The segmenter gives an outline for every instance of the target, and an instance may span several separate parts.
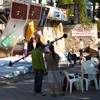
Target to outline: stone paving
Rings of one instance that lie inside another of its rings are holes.
[[[100,100],[100,90],[98,90],[98,91],[93,88],[89,88],[89,91],[84,91],[83,94],[81,90],[73,90],[72,94],[71,94],[67,91],[64,93],[67,95],[63,96],[60,96],[58,92],[57,91],[57,97],[51,97],[50,92],[51,94],[50,90],[49,85],[47,81],[47,75],[44,76],[43,84],[43,88],[42,89],[45,94],[46,92],[46,96],[40,97],[42,96],[37,96],[37,95],[33,93],[33,89],[34,79],[33,80],[34,74],[32,73],[28,73],[28,74],[20,76],[15,78],[7,79],[1,79],[0,82],[0,100],[49,100],[47,99],[51,100],[49,99],[55,100],[53,99],[62,100],[85,100],[83,99],[88,100]],[[56,90],[58,91],[57,86],[56,84]],[[3,82],[6,84],[1,84],[1,82]]]

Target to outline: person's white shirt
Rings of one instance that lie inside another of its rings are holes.
[[[25,42],[24,45],[24,49],[27,49],[27,44],[29,43]]]
[[[80,41],[80,49],[81,49],[85,48],[83,46],[83,41]]]
[[[99,58],[100,56],[100,50],[98,50]]]

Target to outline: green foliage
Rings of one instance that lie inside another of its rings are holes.
[[[62,4],[69,4],[73,3],[73,0],[57,0],[57,3]]]
[[[79,4],[84,2],[84,0],[72,0],[75,2],[73,3],[78,3]]]
[[[81,24],[90,24],[91,22],[91,20],[86,18],[85,16],[81,22]]]
[[[71,9],[67,9],[68,11],[68,17],[73,16],[71,15],[75,12]]]
[[[74,0],[74,2],[80,4],[80,8],[81,6],[80,11],[80,16],[81,18],[80,23],[83,24],[90,24],[91,22],[91,20],[90,19],[86,17],[85,11],[86,9],[86,5],[84,1],[85,0]]]
[[[80,21],[81,24],[86,24],[84,23],[88,24],[92,22],[88,19],[90,18],[87,18],[85,13],[86,9],[86,6],[84,0],[58,0],[59,4],[63,4],[61,5],[67,4],[71,4],[76,3],[80,5],[80,18],[81,16]],[[68,9],[67,7],[68,13],[68,17],[73,16],[71,15],[75,12],[71,9]],[[99,0],[89,0],[93,2],[96,1],[96,2],[99,1],[100,2]]]
[[[81,11],[80,15],[81,19],[81,23],[84,23],[87,19],[86,20],[85,10],[86,6],[84,2],[81,2],[85,0],[80,0],[81,9],[79,10],[81,10],[80,13]]]

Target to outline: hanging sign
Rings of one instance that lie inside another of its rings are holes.
[[[97,30],[96,26],[88,25],[78,25],[80,26],[76,26],[72,31],[72,36],[97,36]]]

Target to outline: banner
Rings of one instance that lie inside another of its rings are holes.
[[[95,30],[87,31],[83,30],[85,31],[81,31],[75,30],[77,31],[72,31],[72,36],[96,36],[96,31]]]
[[[16,46],[18,42],[18,38],[16,38],[14,42],[14,46]]]
[[[43,28],[45,24],[49,10],[50,9],[46,7],[42,7],[41,16],[39,23],[37,27],[39,29]]]
[[[78,25],[80,26],[76,26],[72,31],[72,36],[97,36],[97,29],[95,25],[94,27],[91,25]]]
[[[61,9],[61,8],[46,6],[49,8],[50,8],[48,15],[48,17],[53,18],[58,18],[63,20],[67,20],[67,16],[68,12],[66,9]]]
[[[25,38],[26,40],[30,40],[32,36],[34,33],[34,22],[32,21],[28,23],[27,32],[26,30]]]
[[[5,46],[6,47],[10,41],[12,37],[12,35],[15,33],[14,32],[10,33],[7,37],[6,36],[2,42],[1,41],[2,46]]]

